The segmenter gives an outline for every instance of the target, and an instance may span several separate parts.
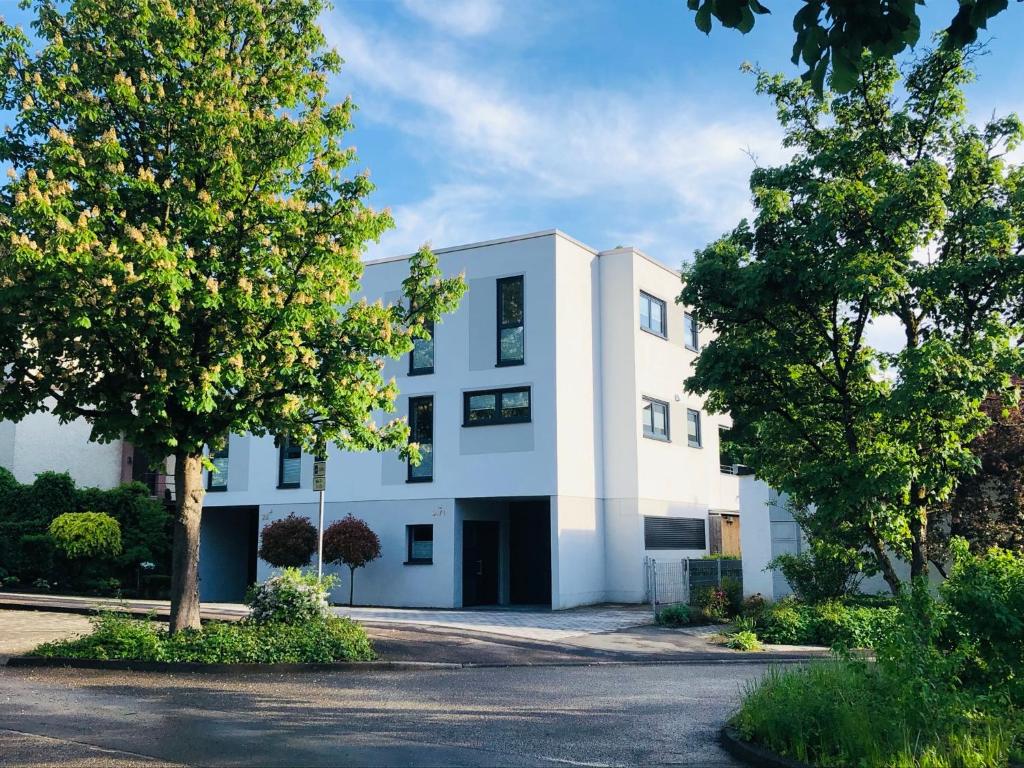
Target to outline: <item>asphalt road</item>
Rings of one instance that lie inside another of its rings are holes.
[[[637,765],[737,766],[717,745],[717,729],[737,704],[744,684],[764,673],[765,664],[731,664],[641,666],[480,668],[438,671],[366,672],[233,677],[198,674],[173,675],[79,670],[0,669],[0,766],[48,764],[115,766],[136,764],[358,766]]]

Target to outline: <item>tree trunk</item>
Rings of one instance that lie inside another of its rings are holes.
[[[177,454],[175,458],[175,485],[176,513],[174,527],[172,561],[170,627],[172,633],[185,629],[198,629],[200,625],[200,607],[198,589],[198,572],[201,520],[203,497],[201,456]]]
[[[896,572],[889,555],[885,549],[884,544],[879,536],[873,529],[869,528],[867,532],[869,541],[873,552],[880,567],[884,579],[895,597],[899,595],[903,585]]]
[[[352,607],[353,605],[354,579],[354,567],[350,567],[350,593],[349,606]]]
[[[925,507],[915,507],[910,522],[910,529],[912,537],[911,547],[912,551],[911,568],[911,578],[926,577],[928,573],[928,530],[927,511]]]

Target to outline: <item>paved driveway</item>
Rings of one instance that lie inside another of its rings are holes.
[[[737,766],[717,745],[717,730],[737,704],[743,685],[765,671],[763,665],[718,665],[484,668],[406,672],[305,673],[288,676],[256,675],[233,677],[202,674],[169,675],[81,670],[0,669],[0,764],[8,766],[51,765],[193,764],[207,766],[445,765],[450,766],[537,765],[644,765],[667,764],[721,768]]]

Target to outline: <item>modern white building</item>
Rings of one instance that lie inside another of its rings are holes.
[[[382,557],[355,574],[355,600],[359,604],[450,607],[496,604],[539,604],[559,608],[606,601],[637,602],[644,598],[644,558],[679,559],[709,552],[709,515],[739,512],[738,478],[721,467],[718,432],[729,419],[704,412],[701,399],[683,391],[702,335],[691,314],[674,302],[682,287],[676,272],[630,247],[598,252],[555,230],[436,250],[444,274],[465,274],[469,289],[459,309],[436,325],[433,339],[384,370],[395,377],[401,392],[398,413],[409,417],[414,439],[426,449],[424,463],[414,468],[392,454],[330,452],[327,460],[326,523],[351,513],[367,522],[382,541]],[[269,522],[294,513],[317,521],[318,495],[312,488],[313,457],[269,438],[233,434],[208,483],[201,539],[201,596],[207,600],[238,600],[250,580],[267,576],[271,568],[256,558],[258,532]],[[398,300],[408,256],[368,262],[361,284],[369,299]],[[347,568],[337,595],[347,597]]]

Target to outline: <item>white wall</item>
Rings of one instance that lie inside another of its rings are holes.
[[[774,600],[773,574],[765,569],[772,556],[772,543],[769,508],[772,495],[768,485],[751,475],[746,475],[739,478],[740,517],[741,521],[740,535],[742,559],[744,595],[748,596],[759,593],[769,600]]]

